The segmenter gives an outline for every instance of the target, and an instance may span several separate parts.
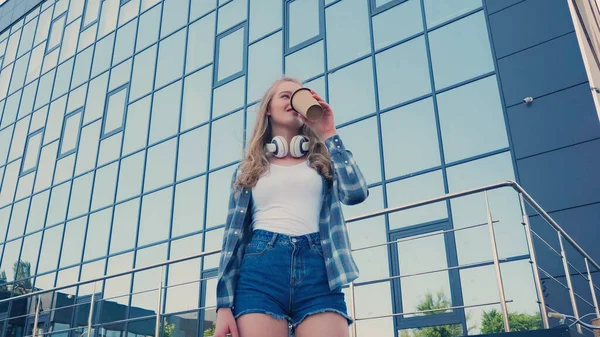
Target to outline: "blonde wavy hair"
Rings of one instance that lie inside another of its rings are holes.
[[[244,157],[240,166],[240,170],[235,183],[235,187],[251,188],[255,186],[261,175],[267,171],[269,162],[267,154],[263,146],[270,142],[273,138],[270,119],[267,114],[272,100],[276,93],[277,88],[280,83],[287,82],[292,82],[301,85],[303,84],[296,79],[288,77],[283,77],[274,82],[264,95],[261,101],[260,106],[257,112],[252,136],[247,146]],[[333,180],[332,165],[328,150],[322,139],[311,129],[307,126],[303,124],[298,133],[305,136],[309,139],[310,145],[307,157],[310,166],[328,181]]]

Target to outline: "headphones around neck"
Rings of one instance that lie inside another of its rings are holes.
[[[295,158],[299,158],[303,156],[308,153],[309,147],[309,140],[306,136],[298,135],[293,137],[289,145],[289,150],[291,155]],[[275,157],[280,158],[285,157],[288,153],[288,146],[287,142],[285,138],[281,136],[275,136],[270,143],[265,145],[265,151],[268,153],[272,153]]]

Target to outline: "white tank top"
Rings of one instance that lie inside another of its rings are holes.
[[[309,161],[290,166],[270,164],[270,168],[258,181],[252,190],[253,202],[253,218],[252,225],[254,230],[260,229],[292,236],[303,235],[319,231],[319,221],[321,206],[322,180],[318,172],[309,166]]]

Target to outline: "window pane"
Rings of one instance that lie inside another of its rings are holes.
[[[158,62],[156,76],[156,87],[159,88],[172,81],[181,77],[184,69],[184,55],[186,40],[185,30],[183,28],[182,30],[160,42],[159,47]]]
[[[161,244],[136,251],[137,253],[135,264],[136,268],[139,268],[147,266],[167,260],[167,244]],[[160,268],[155,268],[134,274],[133,292],[138,292],[146,290],[155,290],[157,286],[157,282],[160,278],[161,274]],[[132,296],[131,306],[148,310],[156,310],[156,291],[152,292],[133,295]],[[130,310],[130,317],[142,317],[148,314],[141,310]]]
[[[249,29],[249,38],[251,42],[269,33],[282,27],[282,2],[278,0],[250,0]]]
[[[84,16],[84,20],[83,24],[86,26],[90,23],[94,21],[98,18],[101,0],[88,0],[86,6]]]
[[[289,25],[288,29],[289,33],[288,42],[289,40],[289,49],[320,34],[320,14],[319,12],[320,2],[312,0],[295,0],[295,1],[288,3],[287,6]]]
[[[156,58],[156,45],[139,54],[134,57],[134,62],[131,85],[130,101],[133,101],[147,94],[152,91],[154,79],[154,73]]]
[[[14,195],[16,187],[16,184],[18,177],[21,160],[17,160],[7,166],[5,171],[4,180],[5,178],[2,188],[0,191],[0,207],[6,205],[10,203],[14,200]]]
[[[191,21],[200,17],[215,8],[216,4],[216,0],[191,0],[190,18],[190,22]]]
[[[385,161],[386,178],[390,178],[409,174],[440,165],[439,147],[432,99],[430,98],[387,112],[381,116],[382,132]]]
[[[168,239],[172,199],[172,186],[154,193],[147,195],[142,198],[142,208],[139,233],[138,246],[146,245],[155,242]]]
[[[37,167],[38,155],[39,155],[42,138],[42,133],[37,133],[28,139],[26,152],[22,170],[25,171]]]
[[[28,196],[32,193],[34,177],[35,177],[35,173],[31,172],[19,178],[19,182],[17,190],[15,197],[15,200],[18,200]]]
[[[161,11],[161,6],[157,6],[152,9],[146,12],[140,16],[139,29],[137,37],[136,52],[137,52],[151,45],[157,41],[159,28],[158,22],[160,21]]]
[[[438,106],[446,163],[507,147],[508,143],[503,114],[496,77],[492,76],[438,95]]]
[[[71,22],[72,21],[76,18],[80,17],[83,13],[85,3],[84,1],[80,1],[78,2],[74,2],[69,5],[69,9],[67,22]]]
[[[206,222],[206,228],[209,228],[221,225],[225,222],[228,209],[228,202],[230,191],[230,186],[233,174],[235,170],[235,165],[233,165],[209,174],[208,195]],[[207,244],[211,241],[207,239]],[[218,244],[218,249],[220,249],[220,244]],[[218,240],[222,240],[221,236]],[[207,247],[206,250],[210,250]]]
[[[65,24],[66,16],[63,16],[59,18],[54,20],[51,25],[50,36],[47,43],[47,50],[50,50],[55,47],[59,45],[61,41],[64,28]]]
[[[42,273],[53,270],[57,269],[58,259],[63,232],[64,225],[60,225],[49,229],[45,230],[43,238],[42,246],[40,254],[39,263],[37,273]]]
[[[369,19],[368,2],[363,0],[347,0],[338,3],[326,9],[327,44],[328,62],[329,69],[334,68],[366,54],[370,52]]]
[[[39,17],[39,21],[37,26],[35,39],[34,44],[35,46],[47,38],[49,31],[53,9],[49,9],[41,13]]]
[[[388,207],[396,207],[426,199],[440,196],[444,194],[444,186],[441,171],[437,171],[429,173],[387,184],[387,189]],[[390,214],[389,217],[390,229],[405,227],[420,224],[431,221],[443,219],[447,218],[447,210],[445,202],[439,202],[433,204]]]
[[[107,98],[107,106],[104,119],[104,125],[103,134],[105,135],[111,132],[118,130],[122,128],[124,118],[128,88],[125,87],[115,92],[109,94]]]
[[[123,151],[123,155],[128,154],[140,149],[145,146],[148,132],[149,117],[150,111],[150,97],[147,97],[130,105],[128,109],[127,116],[124,138]]]
[[[66,97],[62,97],[51,104],[49,110],[46,126],[44,133],[44,145],[59,138],[61,135],[66,107]]]
[[[130,80],[131,69],[133,61],[133,59],[128,59],[112,69],[111,72],[109,84],[109,91],[113,90],[129,82]]]
[[[35,81],[24,88],[19,109],[18,118],[20,118],[32,112],[35,96],[35,92],[37,89],[37,81]],[[38,130],[36,129],[30,128],[30,132]]]
[[[243,106],[244,105],[245,83],[245,76],[240,78],[219,87],[214,90],[213,106],[212,117],[213,119],[226,113],[230,112]]]
[[[204,126],[187,133],[180,135],[178,162],[177,169],[177,180],[181,180],[206,171],[206,165],[208,149],[208,126]]]
[[[22,32],[21,39],[19,43],[19,47],[17,55],[19,57],[31,50],[32,44],[34,38],[37,22],[36,18],[25,25]]]
[[[11,217],[8,231],[7,240],[9,240],[23,235],[24,233],[26,220],[30,202],[29,198],[21,201],[14,204]]]
[[[29,53],[16,61],[14,67],[10,86],[9,93],[11,93],[23,86],[25,78],[27,66],[29,59]]]
[[[66,212],[71,184],[72,183],[68,182],[61,185],[53,187],[51,192],[50,201],[48,209],[48,213],[46,221],[46,227],[56,224],[65,220]]]
[[[216,33],[221,33],[241,22],[247,19],[247,0],[233,0],[226,5],[218,8],[218,32]]]
[[[122,159],[120,169],[117,197],[117,201],[121,201],[140,194],[141,190],[144,161],[144,152],[140,152],[133,155]]]
[[[129,1],[122,5],[120,9],[119,20],[118,25],[121,26],[125,23],[138,16],[139,15],[140,1],[141,0],[132,0],[134,1]]]
[[[6,244],[5,243],[4,251],[1,268],[3,270],[6,272],[6,279],[9,283],[14,280],[16,275],[15,276],[13,266],[18,260],[19,254],[21,247],[22,239],[19,239]]]
[[[34,192],[38,192],[46,188],[50,187],[51,182],[55,167],[58,145],[56,142],[42,148],[40,158],[36,180]]]
[[[32,198],[29,217],[27,223],[27,227],[26,232],[30,233],[37,230],[42,229],[44,224],[49,197],[49,191],[46,191],[39,194],[34,195]],[[1,229],[0,231],[0,236],[4,235]]]
[[[454,0],[456,1],[425,0],[424,3],[428,27],[432,27],[452,19],[482,6],[482,0]]]
[[[41,70],[42,66],[42,62],[45,50],[45,45],[42,44],[37,47],[33,49],[29,63],[29,67],[27,71],[26,82],[27,83],[39,77]]]
[[[68,222],[65,227],[64,242],[62,249],[60,264],[60,268],[67,266],[73,265],[81,262],[82,252],[87,221],[87,217],[83,217],[76,220]]]
[[[116,134],[102,140],[101,140],[98,158],[98,162],[97,166],[101,166],[116,160],[120,157],[120,151],[122,140],[122,133],[120,132]]]
[[[3,128],[10,124],[15,122],[18,111],[19,102],[21,97],[21,93],[20,91],[10,96],[6,99],[4,107],[4,111],[2,119],[2,123],[0,124],[0,128]]]
[[[67,105],[67,112],[72,112],[77,109],[84,106],[86,97],[87,88],[87,84],[86,84],[70,92]]]
[[[96,43],[93,62],[92,67],[91,77],[94,77],[110,68],[111,56],[112,58],[115,34],[113,33]]]
[[[113,223],[110,250],[111,254],[121,251],[132,249],[135,245],[136,234],[138,222],[138,215],[140,203],[140,199],[137,198],[115,206],[115,211]]]
[[[144,185],[144,192],[146,192],[165,185],[173,183],[174,177],[175,160],[176,148],[176,139],[172,139],[168,141],[152,147],[148,151],[145,180]]]
[[[199,282],[195,282],[200,276],[200,258],[169,265],[168,285],[173,287],[169,288],[166,304],[166,312],[175,312],[193,309],[198,307],[199,297]],[[202,247],[202,234],[197,235],[173,241],[171,245],[170,259],[176,259],[183,258],[198,253],[197,247]],[[193,282],[184,285],[178,285],[186,282]]]
[[[46,106],[38,110],[33,113],[31,122],[30,127],[30,131],[35,131],[39,130],[44,127],[45,123],[46,125],[46,120],[48,112],[48,106]]]
[[[137,20],[134,20],[117,30],[115,46],[115,50],[113,58],[113,65],[119,63],[124,60],[133,55],[136,35],[136,30]]]
[[[59,183],[63,182],[73,177],[73,169],[75,162],[75,153],[68,156],[61,159],[57,161],[54,179],[53,182],[55,185]]]
[[[180,110],[181,87],[182,81],[178,81],[155,93],[153,98],[152,115],[150,129],[150,137],[149,144],[152,144],[160,140],[167,138],[176,134],[178,130]]]
[[[379,136],[377,126],[377,120],[375,116],[366,120],[338,129],[338,133],[343,137],[346,148],[352,152],[354,158],[358,163],[363,174],[369,184],[381,181],[381,170],[379,148]],[[354,135],[361,135],[361,137],[357,137]]]
[[[360,272],[359,282],[363,282],[385,278],[390,276],[388,260],[388,248],[385,246],[382,246],[354,252],[352,252]],[[352,246],[355,249],[379,244],[383,244],[387,242],[387,236],[384,217],[378,217],[350,223],[348,228]]]
[[[243,111],[238,111],[238,112],[220,119],[217,121],[213,122],[211,136],[211,145],[210,168],[212,169],[220,166],[240,159],[242,151],[243,141]]]
[[[248,86],[247,101],[250,102],[261,99],[264,93],[270,86],[273,82],[281,78],[282,66],[282,59],[281,55],[282,43],[282,34],[278,33],[268,38],[260,41],[249,47],[248,66]]]
[[[215,14],[210,14],[205,17],[195,22],[189,26],[187,45],[186,74],[200,67],[213,61],[214,45],[215,36],[214,32],[215,28]]]
[[[172,237],[173,237],[201,230],[203,229],[204,211],[206,177],[202,176],[177,185],[175,193],[175,200],[173,222]]]
[[[175,31],[186,23],[187,23],[188,11],[188,1],[172,0],[163,0],[163,13],[162,17],[161,38],[166,36]],[[183,51],[183,48],[180,50]]]
[[[16,123],[16,125],[12,140],[10,153],[8,159],[10,161],[22,157],[24,148],[25,148],[25,144],[27,139],[27,132],[29,124],[30,118],[29,116]]]
[[[3,238],[5,237],[8,225],[9,225],[9,219],[11,210],[11,206],[8,206],[1,209],[0,210],[0,237]],[[0,172],[2,172],[1,168]]]
[[[93,177],[93,173],[89,173],[84,175],[73,180],[73,184],[70,201],[69,209],[67,218],[70,219],[88,212],[89,204],[91,197]]]
[[[80,51],[86,48],[94,43],[95,41],[98,25],[99,24],[95,23],[88,28],[82,31],[79,38],[78,51]]]
[[[384,109],[403,102],[422,96],[431,92],[431,88],[429,68],[424,37],[419,37],[376,55],[380,110]],[[397,61],[402,59],[402,63]]]
[[[103,116],[104,112],[104,107],[106,99],[106,90],[108,83],[108,72],[98,77],[91,81],[89,85],[88,94],[86,102],[86,106],[84,116],[84,125],[94,120]]]
[[[434,75],[437,90],[494,70],[493,62],[486,22],[482,11],[436,30],[431,33],[429,38]]]
[[[55,68],[58,65],[59,48],[56,48],[55,50],[45,55],[42,68],[42,73],[45,73]]]
[[[61,144],[61,153],[65,153],[75,149],[79,136],[80,127],[81,123],[81,111],[80,111],[73,114],[66,118],[64,123],[63,130],[63,134]]]
[[[68,59],[74,55],[76,51],[81,24],[81,20],[77,20],[66,27],[62,45],[60,55],[60,62]]]
[[[89,217],[87,236],[85,243],[84,261],[86,261],[106,255],[109,235],[112,212],[112,207],[99,212],[93,213]]]
[[[102,37],[113,31],[116,27],[118,15],[118,13],[120,6],[120,0],[103,0],[101,6],[101,12],[99,25],[98,32],[98,38]]]
[[[72,87],[76,87],[86,82],[89,78],[90,68],[92,60],[93,52],[93,48],[89,48],[84,51],[80,53],[76,56],[75,66],[74,67],[73,73],[72,84],[71,82]]]
[[[88,126],[82,128],[78,154],[77,159],[76,171],[75,174],[79,174],[85,172],[94,168],[96,159],[101,125],[101,121],[98,121]]]
[[[30,289],[33,281],[30,277],[35,275],[41,242],[42,233],[38,233],[25,237],[23,245],[24,248],[21,253],[20,262],[17,272],[20,275],[17,275],[17,279],[23,280],[26,279],[26,281],[21,282],[17,285],[22,288]]]
[[[219,229],[210,231],[205,234],[205,247],[204,251],[210,251],[219,250],[221,247],[224,231],[224,227]],[[219,254],[213,254],[203,259],[204,261],[203,270],[213,269],[218,267],[219,259]]]
[[[372,64],[371,59],[366,59],[335,72],[329,76],[329,102],[336,113],[335,121],[338,125],[368,114],[375,112],[375,103]],[[350,97],[354,99],[347,99]]]
[[[116,186],[118,163],[113,163],[113,164],[100,168],[96,172],[91,210],[95,210],[109,205],[113,203]]]
[[[218,43],[219,47],[218,52],[218,72],[217,81],[220,81],[243,70],[244,48],[244,38],[245,30],[243,26],[235,31],[225,36],[219,38]]]
[[[285,63],[286,69],[285,74],[289,76],[297,78],[302,81],[320,74],[324,73],[324,57],[323,42],[319,41],[292,54],[286,56]]]
[[[212,97],[211,93],[212,89],[212,76],[213,70],[212,65],[206,68],[186,77],[184,81],[183,106],[183,110],[181,120],[181,130],[184,131],[207,121],[209,118],[211,101]]]

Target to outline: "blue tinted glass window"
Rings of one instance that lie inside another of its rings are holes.
[[[42,130],[30,135],[27,140],[25,152],[25,158],[24,158],[22,171],[24,172],[36,169],[37,168],[38,160],[42,139]]]
[[[501,102],[496,77],[491,76],[438,95],[437,99],[445,159],[447,163],[503,148],[508,147],[508,142]]]
[[[148,127],[150,115],[150,97],[147,97],[130,105],[128,109],[124,136],[123,155],[131,153],[145,146],[148,132]]]
[[[21,34],[21,30],[18,30],[16,33],[12,34],[10,38],[8,40],[8,44],[5,52],[4,59],[4,64],[8,64],[14,61],[15,60],[18,46],[18,43],[20,39]]]
[[[113,59],[113,65],[117,64],[126,59],[133,54],[136,36],[137,20],[133,20],[133,21],[118,29],[116,35],[115,49]]]
[[[75,19],[80,17],[83,13],[85,2],[86,1],[75,1],[69,4],[69,9],[67,22],[71,22]]]
[[[8,230],[7,240],[9,240],[23,235],[24,233],[27,214],[30,202],[30,198],[14,203],[11,216],[10,223]]]
[[[108,243],[112,213],[112,207],[104,210],[94,213],[89,216],[88,228],[85,243],[84,261],[88,261],[106,255],[108,250]]]
[[[31,49],[35,33],[36,28],[37,20],[34,19],[24,26],[21,36],[21,40],[19,44],[19,50],[18,48],[17,58],[23,55]]]
[[[138,215],[140,203],[140,199],[137,198],[130,201],[115,206],[114,221],[113,219],[112,233],[110,247],[110,254],[134,248],[138,221]]]
[[[171,0],[163,0],[163,13],[162,17],[161,38],[166,36],[180,28],[187,23],[189,1]]]
[[[5,244],[3,257],[1,267],[6,273],[6,279],[9,283],[14,280],[16,275],[14,273],[13,265],[18,262],[19,253],[21,248],[22,240],[23,239],[19,239],[6,244]]]
[[[19,102],[21,95],[21,91],[20,91],[8,97],[5,102],[4,108],[4,112],[2,117],[2,121],[0,125],[0,128],[3,128],[15,122],[18,110]]]
[[[23,90],[19,110],[18,119],[32,112],[33,108],[34,100],[35,96],[35,92],[37,89],[37,81],[26,86]],[[37,129],[32,129],[33,132]]]
[[[36,45],[45,40],[48,36],[51,20],[53,9],[48,9],[50,10],[46,10],[40,14],[35,36],[34,45]]]
[[[170,225],[170,219],[172,204],[172,187],[164,189],[142,197],[142,205],[138,243],[138,247],[159,241],[167,239],[168,237]]]
[[[23,152],[26,144],[28,128],[30,119],[29,116],[16,123],[16,125],[10,152],[8,160],[10,161],[19,158],[23,157]]]
[[[36,180],[35,185],[34,192],[38,192],[49,187],[50,187],[51,182],[57,155],[58,144],[59,143],[55,142],[51,144],[42,148],[39,163],[39,169],[36,176]]]
[[[198,125],[208,120],[210,112],[212,85],[212,67],[210,66],[186,77],[184,83],[183,103],[181,119],[181,131],[186,130]]]
[[[53,92],[52,95],[52,99],[59,97],[67,93],[69,89],[69,85],[71,80],[72,71],[73,69],[74,59],[70,59],[70,60],[60,65],[57,69]]]
[[[25,55],[16,61],[14,66],[13,73],[9,89],[9,93],[11,93],[23,86],[25,78],[27,65],[29,59],[29,55]]]
[[[71,57],[75,54],[77,46],[80,30],[80,19],[66,26],[60,53],[60,63],[67,59]]]
[[[41,193],[37,194],[32,197],[30,208],[30,212],[27,223],[27,227],[26,232],[29,233],[43,228],[44,222],[45,220],[49,197],[50,191],[46,191]],[[0,237],[4,234],[0,229]]]
[[[96,44],[93,62],[92,66],[92,70],[91,77],[94,77],[99,74],[109,69],[111,62],[111,58],[113,54],[113,49],[115,34],[113,33],[101,40]]]
[[[376,55],[380,109],[384,109],[403,102],[422,96],[431,92],[430,76],[424,37],[419,37]]]
[[[350,121],[365,115],[375,112],[375,103],[373,77],[372,60],[369,58],[339,70],[329,76],[329,97],[330,103],[335,114],[335,122],[338,124]],[[352,99],[347,98],[352,97]]]
[[[101,6],[101,12],[99,25],[98,32],[98,38],[105,37],[108,33],[113,32],[116,27],[120,0],[103,0]]]
[[[175,159],[176,149],[176,139],[171,139],[148,149],[146,164],[146,171],[144,183],[144,193],[152,190],[172,183],[174,179]]]
[[[154,94],[152,109],[152,115],[151,119],[149,144],[152,144],[158,141],[176,134],[178,130],[180,110],[180,102],[182,81],[178,81],[159,91]]]
[[[190,19],[190,21],[194,21],[193,20],[198,18],[212,10],[216,7],[216,0],[191,0]]]
[[[110,73],[110,77],[109,86],[108,90],[111,91],[129,82],[133,60],[131,58],[113,68]]]
[[[57,47],[55,50],[45,55],[43,63],[42,72],[43,73],[45,73],[52,69],[56,67],[58,63],[59,50]]]
[[[211,141],[210,164],[211,169],[240,159],[243,143],[243,111],[239,111],[230,115],[213,122],[212,123]]]
[[[120,155],[120,151],[122,140],[123,134],[120,132],[109,137],[105,138],[101,141],[100,146],[98,157],[97,167],[111,162],[118,159]]]
[[[385,113],[381,115],[382,132],[386,175],[388,179],[393,177],[405,175],[438,166],[440,165],[439,147],[432,99],[429,98]]]
[[[222,214],[227,214],[227,201],[229,197],[230,185],[235,168],[235,164],[226,168],[210,173],[208,176],[209,181],[208,188],[206,215],[206,229],[217,226],[224,224],[225,219]],[[211,241],[207,237],[205,241],[207,244]],[[210,250],[209,247],[205,247],[205,250]]]
[[[161,10],[161,6],[157,6],[141,15],[139,21],[139,31],[137,37],[136,52],[141,50],[153,44],[157,41],[158,37],[158,33],[160,26],[157,24],[160,20]]]
[[[438,25],[470,11],[482,7],[482,0],[457,0],[453,1],[435,0],[424,0],[424,2],[426,17],[428,27],[432,27]]]
[[[282,8],[283,2],[278,0],[250,0],[249,27],[249,40],[251,42],[265,35],[282,27]]]
[[[82,253],[86,227],[87,217],[83,217],[67,223],[65,228],[64,241],[60,261],[60,267],[70,266],[81,262]]]
[[[63,230],[64,225],[60,225],[44,231],[44,235],[42,241],[42,247],[40,253],[38,268],[37,273],[43,273],[49,271],[56,270],[58,265],[58,258],[60,251],[60,246],[62,238]]]
[[[0,131],[0,166],[4,165],[6,162],[7,157],[9,150],[10,142],[12,137],[13,131],[14,126],[11,126]]]
[[[345,0],[328,7],[325,11],[326,16],[327,38],[328,68],[331,69],[353,60],[370,52],[370,36],[368,2],[363,0]]]
[[[320,74],[324,73],[324,57],[323,42],[320,41],[291,54],[285,57],[285,63],[286,68],[285,75],[297,78],[302,81]]]
[[[44,45],[40,44],[39,46],[35,47],[32,51],[26,78],[26,83],[30,83],[33,80],[39,77],[41,71],[44,54]],[[0,60],[1,62],[1,57]]]
[[[22,271],[26,271],[27,265],[31,273],[24,273],[20,275],[19,279],[24,279],[28,278],[33,275],[36,269],[40,246],[42,233],[38,233],[25,237],[24,241],[23,246],[28,248],[22,250],[19,269]],[[31,281],[34,279],[30,279],[30,283]]]
[[[180,136],[179,147],[179,151],[177,171],[177,179],[179,180],[187,178],[206,171],[206,166],[208,147],[208,127],[206,124],[205,126],[195,129]]]
[[[370,118],[344,127],[337,131],[343,139],[346,146],[352,152],[355,159],[358,162],[367,182],[370,184],[381,181],[381,171],[379,149],[379,138],[377,126],[377,120],[375,116]],[[357,138],[356,135],[362,135]]]
[[[119,181],[116,201],[118,202],[140,194],[142,185],[142,180],[144,168],[145,153],[143,151],[122,159],[121,162],[119,176]]]
[[[107,94],[106,95],[109,76],[108,78],[108,72],[92,80],[89,84],[88,93],[85,106],[84,121],[84,125],[98,118],[102,117],[104,111]]]
[[[83,25],[86,26],[96,21],[98,17],[100,9],[101,0],[87,0],[85,8]]]
[[[96,170],[95,180],[91,208],[92,211],[109,205],[113,203],[115,195],[118,163],[114,163]]]
[[[75,59],[75,63],[72,80],[71,87],[77,87],[85,82],[89,79],[90,69],[93,53],[93,48],[89,48],[84,51],[78,54]]]
[[[288,35],[288,48],[292,48],[297,45],[320,35],[321,31],[320,21],[321,11],[321,2],[313,0],[296,0],[286,3],[287,19],[289,20],[287,29]]]
[[[156,46],[154,46],[134,56],[133,74],[132,72],[130,101],[136,100],[152,91],[154,80],[156,56]]]
[[[76,170],[76,174],[82,173],[94,168],[98,149],[98,144],[101,128],[101,120],[83,128],[81,132],[81,136],[77,158]]]
[[[94,174],[92,173],[88,173],[84,175],[74,179],[70,199],[67,219],[71,219],[80,215],[87,213],[89,209],[89,203],[91,198],[92,190],[92,185]]]
[[[245,26],[241,25],[234,31],[224,36],[218,38],[218,56],[217,81],[220,81],[243,71],[245,52],[244,44]]]
[[[186,38],[185,30],[181,30],[175,34],[163,40],[159,43],[158,62],[156,74],[156,87],[159,88],[182,76],[184,68],[185,37]]]
[[[232,0],[227,4],[219,8],[218,11],[218,33],[222,33],[231,27],[245,20],[247,16],[247,0]]]
[[[66,97],[61,97],[60,99],[53,102],[50,106],[46,127],[44,139],[44,144],[59,138],[60,137],[63,124],[63,120],[65,115],[66,101]]]
[[[60,155],[66,155],[70,153],[75,151],[77,143],[79,139],[79,135],[82,117],[82,111],[81,109],[71,113],[65,117],[62,132],[60,151]]]
[[[122,130],[127,102],[128,86],[126,85],[108,94],[106,101],[106,108],[103,123],[103,130],[102,135],[105,136]]]
[[[50,29],[50,33],[49,38],[47,44],[47,52],[52,50],[57,47],[60,43],[62,39],[63,32],[65,24],[66,16],[63,15],[53,20]]]
[[[431,32],[429,38],[436,89],[440,89],[448,86],[494,70],[493,62],[486,22],[483,11],[482,11]]]
[[[79,36],[78,48],[78,52],[90,46],[91,45],[95,42],[98,24],[96,23],[95,23],[88,28],[82,31]]]
[[[419,33],[423,31],[423,27],[421,9],[421,0],[410,0],[403,3],[381,13],[373,17],[373,32],[375,49],[379,49],[391,44]]]
[[[69,92],[69,96],[67,106],[67,111],[71,112],[78,108],[82,107],[85,103],[86,94],[87,90],[87,84]]]
[[[122,26],[122,25],[138,15],[140,6],[140,0],[134,0],[132,1],[128,0],[126,1],[121,1],[121,7],[119,11],[119,19],[118,26]]]
[[[215,14],[211,13],[205,17],[195,22],[189,26],[187,44],[186,73],[188,73],[196,69],[213,61],[215,33]]]
[[[203,229],[206,177],[202,176],[177,185],[175,193],[175,198],[172,236],[174,237]]]
[[[245,76],[240,78],[219,87],[214,90],[213,105],[212,118],[218,117],[241,107],[244,105],[245,84]]]
[[[247,101],[250,102],[260,99],[273,82],[281,77],[282,67],[282,58],[281,54],[282,46],[282,33],[277,33],[250,46],[248,53],[248,84]]]

